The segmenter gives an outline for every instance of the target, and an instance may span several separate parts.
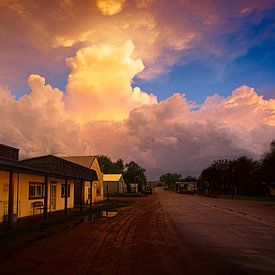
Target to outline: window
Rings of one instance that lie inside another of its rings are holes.
[[[29,199],[36,199],[43,198],[44,196],[44,185],[43,183],[29,182]]]
[[[62,184],[61,187],[61,197],[65,197],[65,184]],[[67,189],[68,193],[67,192],[68,196],[69,198],[70,196],[70,184],[68,184],[68,191]]]

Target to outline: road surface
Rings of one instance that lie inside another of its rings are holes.
[[[211,274],[275,274],[275,204],[271,203],[244,201],[235,201],[200,197],[189,195],[176,194],[171,192],[165,192],[159,189],[157,192],[162,206],[169,217],[176,230],[178,239],[178,245],[189,264],[189,269],[192,273],[197,266],[201,270],[207,271]]]
[[[235,202],[184,195],[163,191],[159,188],[156,195],[140,198],[129,199],[133,204],[120,210],[116,217],[99,219],[91,224],[83,224],[56,234],[46,239],[30,244],[16,254],[0,259],[0,274],[275,274],[275,248],[274,205],[246,202]]]

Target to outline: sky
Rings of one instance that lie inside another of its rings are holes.
[[[245,155],[257,159],[266,151],[275,134],[275,0],[234,0],[230,1],[198,0],[86,0],[80,1],[72,0],[54,1],[0,0],[0,116],[1,120],[0,143],[20,148],[21,156],[26,157],[48,154],[63,155],[90,155],[103,154],[108,155],[114,160],[121,158],[125,161],[135,160],[146,169],[149,179],[157,179],[164,172],[176,172],[185,175],[197,175],[215,159],[239,157]]]

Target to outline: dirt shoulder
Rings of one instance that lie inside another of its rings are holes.
[[[169,220],[163,211],[156,195],[140,198],[130,198],[132,205],[120,209],[117,216],[110,218],[101,218],[90,224],[83,224],[71,229],[56,234],[46,239],[38,241],[29,245],[21,251],[10,258],[0,260],[1,268],[1,273],[18,274],[26,273],[33,274],[47,274],[51,273],[56,274],[129,274],[183,274],[186,268],[177,246],[177,237],[170,228]]]

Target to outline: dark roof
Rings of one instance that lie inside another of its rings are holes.
[[[2,144],[0,144],[0,157],[3,158],[11,160],[18,160],[19,156],[19,149],[9,146]]]
[[[89,168],[91,167],[93,163],[96,158],[96,156],[71,156],[67,157],[61,157],[66,160],[80,165],[85,167]]]
[[[91,180],[97,180],[96,171],[57,157],[52,155],[47,155],[49,156],[44,156],[22,160],[23,161],[13,161],[4,159],[0,159],[0,169],[8,170],[12,170],[16,172],[20,172],[31,173],[42,175],[46,175],[59,178],[65,178],[90,181]]]
[[[6,159],[4,158],[0,158],[0,170],[11,170],[17,172],[33,173],[36,174],[45,175],[47,174],[46,171],[25,165],[20,163],[19,161]]]

